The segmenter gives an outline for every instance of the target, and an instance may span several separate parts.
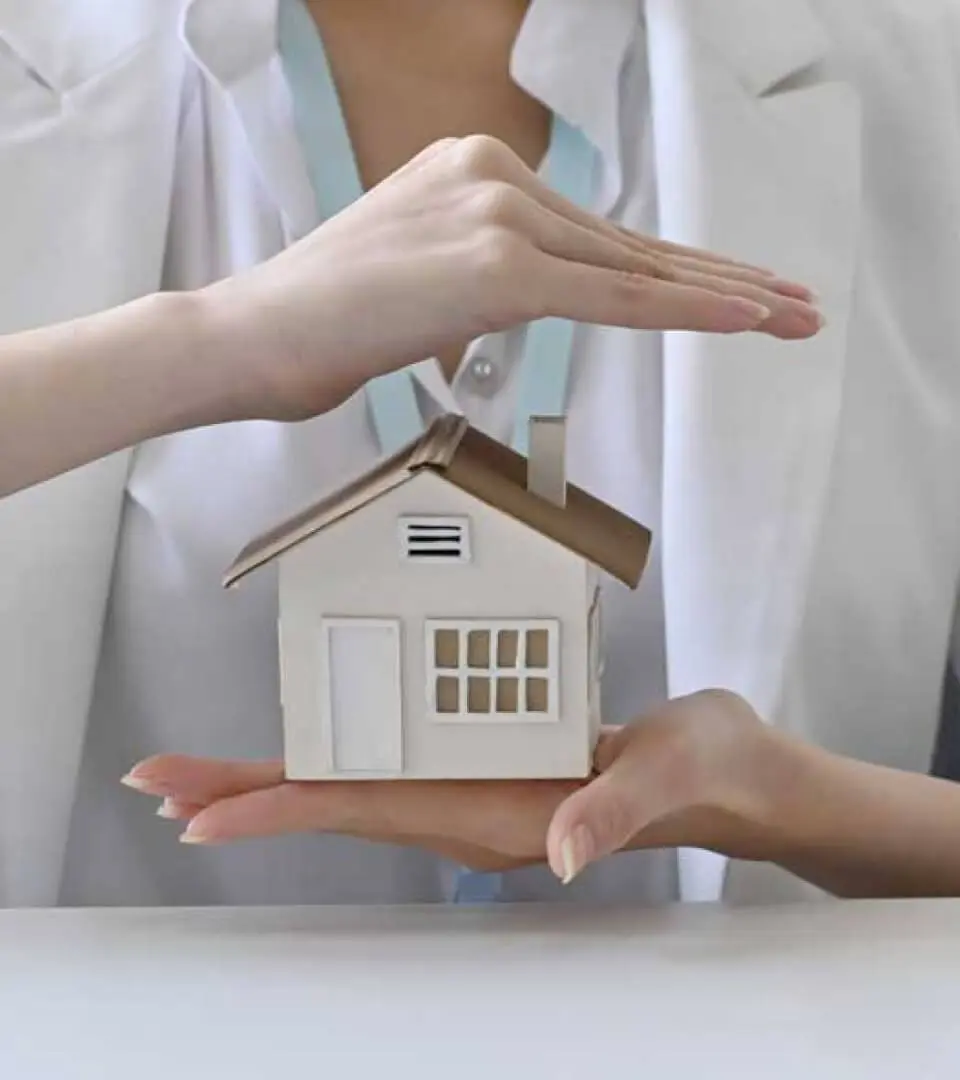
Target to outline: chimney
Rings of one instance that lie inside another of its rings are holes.
[[[529,421],[529,439],[527,469],[527,489],[532,493],[561,507],[566,505],[565,431],[566,423],[565,416],[532,416]]]

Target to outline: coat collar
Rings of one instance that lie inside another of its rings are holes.
[[[832,41],[808,0],[778,0],[777,4],[764,0],[725,0],[722,5],[706,0],[683,0],[679,6],[684,25],[735,74],[746,93],[760,98],[797,73],[813,67],[829,56],[833,48]]]
[[[183,18],[183,36],[188,48],[204,73],[215,83],[228,90],[247,80],[257,71],[268,66],[276,51],[278,0],[187,0]]]
[[[279,210],[287,243],[307,235],[317,224],[316,200],[296,130],[293,106],[277,49],[277,27],[279,0],[187,0],[182,20],[181,33],[186,49],[215,90],[223,94],[240,122],[250,149],[253,166]]]
[[[584,132],[600,147],[611,147],[615,137],[611,118],[615,118],[620,70],[638,24],[642,0],[605,0],[585,6],[580,0],[533,0],[514,47],[511,70],[518,83]],[[186,42],[203,70],[217,83],[229,87],[249,77],[257,68],[268,65],[275,53],[278,0],[188,0],[183,23]]]
[[[607,202],[619,191],[620,147],[618,99],[620,72],[637,30],[642,0],[604,0],[587,6],[578,0],[532,0],[514,47],[510,69],[517,83],[574,126],[580,128],[602,154],[611,188]],[[207,78],[229,96],[242,121],[259,167],[295,237],[315,225],[312,195],[307,190],[308,181],[291,123],[263,123],[264,102],[270,102],[290,118],[290,103],[276,54],[276,29],[279,0],[188,0],[182,25],[184,43]]]
[[[532,0],[515,43],[510,71],[517,84],[586,136],[600,152],[603,177],[598,209],[606,213],[616,201],[623,185],[620,96],[620,82],[625,60],[634,48],[642,20],[642,0],[601,0],[586,5],[582,0]]]
[[[0,14],[0,38],[36,78],[56,92],[68,93],[115,62],[164,25],[169,26],[170,16],[153,0],[126,0],[120,5],[111,0],[85,0],[80,4],[66,3],[61,0],[22,0],[18,2],[3,5]]]
[[[510,69],[517,83],[573,125],[581,129],[600,151],[605,167],[605,188],[601,209],[608,209],[619,194],[622,175],[619,98],[622,69],[644,22],[644,6],[652,7],[662,26],[657,47],[664,45],[663,23],[656,0],[532,0],[514,48]],[[245,127],[262,176],[278,202],[292,237],[315,226],[314,200],[293,130],[290,104],[276,54],[277,0],[186,0],[182,37],[205,76],[230,95]],[[747,95],[758,99],[795,74],[813,66],[830,52],[830,40],[807,0],[727,0],[721,5],[703,0],[681,0],[674,28],[695,36],[712,56],[733,73]],[[274,103],[292,122],[280,125],[261,121],[264,101]]]

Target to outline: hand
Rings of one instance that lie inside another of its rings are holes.
[[[744,701],[726,692],[707,692],[672,701],[651,715],[624,728],[604,730],[596,755],[597,776],[588,781],[285,782],[281,763],[237,763],[172,756],[155,757],[137,765],[123,781],[142,793],[164,798],[161,816],[190,822],[182,839],[194,843],[217,843],[296,832],[328,832],[424,848],[477,870],[504,870],[546,861],[561,879],[568,882],[588,864],[622,849],[684,846],[710,848],[740,858],[762,857],[762,823],[766,817],[764,783],[773,774],[768,765],[775,738]]]
[[[758,329],[784,339],[814,335],[822,324],[806,288],[728,259],[634,234],[579,209],[549,190],[508,147],[487,136],[439,141],[319,229],[273,259],[204,291],[216,326],[223,330],[223,347],[238,358],[250,384],[257,414],[284,420],[302,419],[333,406],[374,376],[456,348],[478,336],[549,315],[639,329],[738,332]]]

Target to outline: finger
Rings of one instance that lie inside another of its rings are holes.
[[[169,797],[164,799],[156,812],[158,816],[167,820],[180,821],[189,821],[205,809],[207,805],[185,802]]]
[[[765,328],[771,314],[770,309],[751,300],[685,284],[656,280],[649,277],[580,264],[544,255],[543,260],[531,271],[530,280],[540,287],[539,313],[587,323],[641,330],[684,330],[717,333],[740,333]],[[769,333],[779,336],[774,326]]]
[[[677,271],[674,279],[676,283],[696,287],[730,296],[748,299],[768,308],[771,313],[763,328],[768,333],[784,339],[806,338],[819,331],[825,323],[821,314],[806,302],[793,298],[774,294],[753,282],[698,272]]]
[[[179,755],[160,755],[139,763],[122,779],[122,783],[142,793],[163,797],[173,797],[181,801],[205,804],[240,793],[273,786],[282,782],[284,778],[283,763],[278,761],[259,762],[225,761]]]
[[[536,200],[511,185],[502,183],[490,183],[470,188],[465,199],[467,211],[488,234],[508,242],[512,238],[522,237],[544,253],[574,262],[666,279],[674,277],[669,262],[638,245],[629,245],[595,230],[570,221],[549,209],[538,204]]]
[[[490,848],[431,834],[406,834],[392,829],[381,832],[370,829],[363,830],[343,823],[332,829],[329,814],[326,827],[305,825],[299,815],[294,819],[295,829],[284,829],[280,820],[270,815],[271,805],[263,806],[264,800],[246,796],[240,796],[206,807],[196,807],[166,799],[158,814],[172,820],[188,820],[191,824],[181,838],[186,843],[207,845],[231,843],[253,838],[274,836],[284,832],[323,832],[351,836],[368,841],[419,848],[477,872],[501,872],[530,865],[536,860],[529,857],[510,856]],[[202,814],[202,821],[192,821]]]
[[[562,799],[577,786],[572,783],[489,782],[339,782],[287,783],[218,801],[194,817],[184,835],[183,842],[207,844],[308,832],[328,832],[394,842],[403,837],[431,837],[431,849],[473,847],[497,852],[501,859],[529,859],[533,848],[542,857],[543,841],[550,818]]]
[[[713,252],[653,238],[613,223],[577,206],[553,190],[525,165],[518,156],[512,154],[504,158],[504,171],[511,182],[542,205],[570,221],[614,240],[668,257],[672,256],[692,259],[730,268],[738,268],[769,278],[775,278],[778,283],[777,292],[786,289],[791,294],[806,299],[813,299],[812,291],[800,283],[784,281],[765,268],[750,264]]]
[[[526,194],[539,204],[569,221],[623,243],[672,258],[687,258],[732,269],[737,268],[774,281],[769,284],[771,288],[809,301],[814,296],[805,285],[777,278],[769,269],[751,264],[714,252],[649,237],[582,209],[553,190],[507,145],[489,136],[473,136],[465,139],[445,140],[442,147],[455,170],[459,166],[474,180],[505,181]]]
[[[651,257],[649,252],[631,248],[567,221],[550,211],[539,208],[530,200],[512,204],[518,227],[522,218],[529,237],[541,251],[553,256],[582,264],[685,284],[711,292],[752,301],[771,313],[763,321],[767,332],[786,339],[807,337],[821,328],[823,321],[817,310],[804,301],[781,295],[756,282],[755,275],[728,276],[703,272],[704,263],[689,261],[685,269]]]
[[[470,844],[475,841],[476,819],[483,816],[485,797],[480,785],[457,785],[440,782],[434,784],[415,782],[336,782],[282,783],[220,799],[195,818],[184,836],[185,842],[210,843],[317,831],[376,837],[446,833]]]
[[[636,723],[617,727],[607,726],[601,728],[594,754],[594,767],[598,772],[603,773],[609,770],[615,761],[619,758],[636,734]]]
[[[620,850],[635,836],[653,823],[681,809],[689,796],[679,774],[677,748],[669,729],[657,724],[635,725],[607,741],[607,753],[620,747],[620,754],[598,778],[566,799],[556,811],[547,829],[547,857],[552,870],[566,884],[589,863]]]
[[[663,255],[679,260],[688,260],[710,264],[732,270],[743,270],[756,275],[760,278],[775,278],[785,284],[790,284],[799,289],[809,292],[806,287],[796,282],[787,282],[781,278],[771,269],[731,257],[711,250],[684,245],[653,236],[643,236],[644,242]],[[614,226],[634,239],[640,235],[621,226]]]
[[[537,205],[535,201],[519,195],[514,205],[514,220],[504,222],[526,235],[540,251],[558,258],[582,264],[644,275],[665,280],[674,280],[674,270],[668,260],[653,253],[644,246],[627,244],[602,232],[568,220],[551,210]]]
[[[681,276],[684,271],[708,275],[722,279],[750,284],[776,296],[785,296],[811,303],[815,302],[814,293],[807,287],[771,274],[735,264],[727,264],[701,257],[678,256],[659,250],[657,243],[649,239],[646,244],[650,251],[667,260],[673,269],[676,276]]]

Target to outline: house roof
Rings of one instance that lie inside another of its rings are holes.
[[[568,484],[565,505],[561,506],[527,490],[527,458],[474,428],[461,415],[447,414],[434,421],[422,435],[351,482],[254,540],[242,551],[224,577],[226,588],[338,521],[355,512],[424,471],[431,471],[484,503],[512,517],[598,566],[630,587],[635,589],[645,568],[652,534],[643,526],[574,485]]]

